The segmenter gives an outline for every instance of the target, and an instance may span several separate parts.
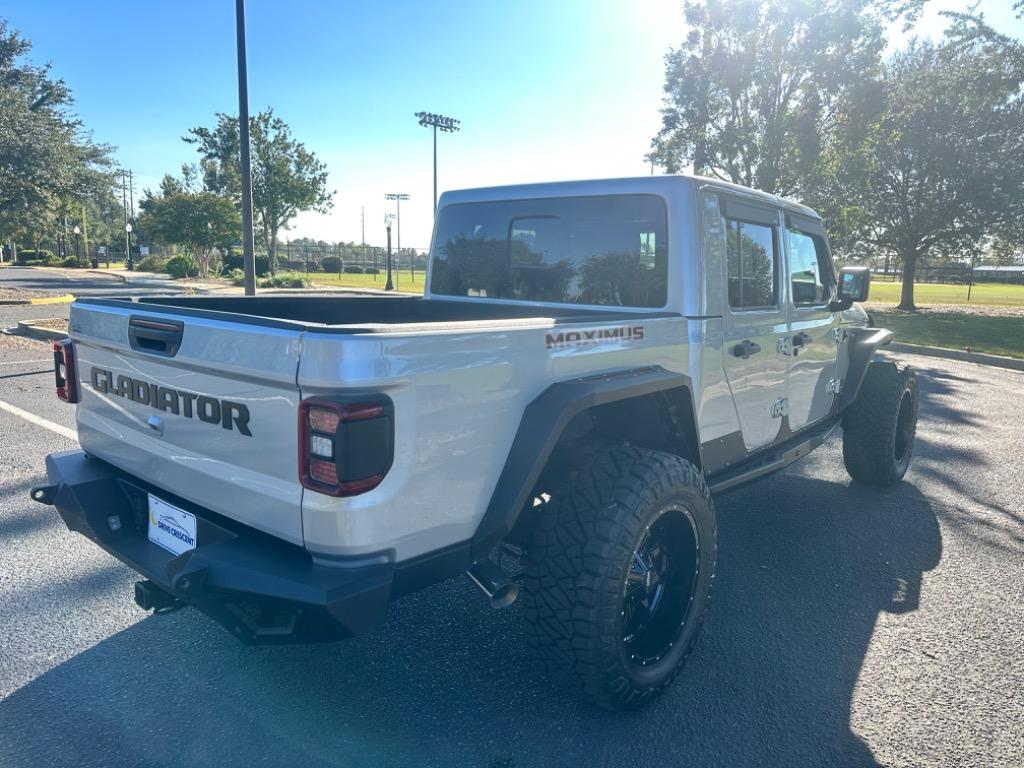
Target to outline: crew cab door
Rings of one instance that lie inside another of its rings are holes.
[[[723,309],[724,341],[723,350],[725,370],[732,394],[745,446],[749,450],[771,443],[778,436],[786,408],[786,395],[789,360],[785,353],[789,327],[789,310],[782,280],[781,255],[781,220],[777,209],[749,203],[723,195],[720,200],[726,235],[725,300]]]
[[[823,419],[830,413],[839,385],[837,378],[837,340],[833,331],[838,327],[838,313],[828,310],[835,293],[835,282],[831,256],[820,221],[793,214],[786,214],[785,244],[790,300],[790,332],[786,350],[789,356],[788,408],[790,429],[795,430]]]

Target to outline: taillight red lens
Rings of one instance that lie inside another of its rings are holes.
[[[70,403],[79,403],[78,382],[73,343],[70,339],[64,339],[53,343],[56,394],[60,400]]]
[[[304,487],[331,496],[351,496],[366,492],[379,485],[390,467],[393,454],[392,416],[393,410],[390,399],[382,396],[379,402],[351,402],[335,401],[325,398],[311,398],[300,403],[298,437],[299,478]]]

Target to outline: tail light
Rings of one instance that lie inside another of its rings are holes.
[[[378,486],[390,468],[393,460],[393,404],[384,396],[370,400],[350,401],[315,398],[305,400],[300,403],[298,432],[299,476],[303,487],[331,496],[355,496]]]
[[[56,394],[60,400],[70,403],[79,403],[79,396],[77,374],[73,344],[70,338],[53,342],[54,367],[55,371]]]

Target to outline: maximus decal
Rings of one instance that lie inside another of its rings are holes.
[[[115,375],[110,371],[92,367],[91,372],[91,384],[96,391],[129,399],[134,402],[177,415],[198,419],[206,423],[217,424],[228,430],[235,429],[243,435],[252,436],[248,424],[250,416],[247,406],[233,401],[224,400],[173,389],[123,375]]]
[[[610,327],[579,331],[571,331],[555,333],[546,333],[545,338],[547,350],[562,348],[585,346],[606,341],[638,341],[644,339],[645,331],[645,326],[634,326],[630,327]]]

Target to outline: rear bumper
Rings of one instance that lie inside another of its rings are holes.
[[[160,490],[78,450],[47,456],[48,486],[32,489],[32,498],[55,506],[69,529],[82,534],[160,588],[211,617],[245,643],[262,644],[332,641],[368,632],[384,621],[397,569],[393,563],[373,562],[347,567],[331,567],[315,564],[306,550],[231,521]],[[178,557],[147,540],[149,492],[198,516],[197,548]]]

